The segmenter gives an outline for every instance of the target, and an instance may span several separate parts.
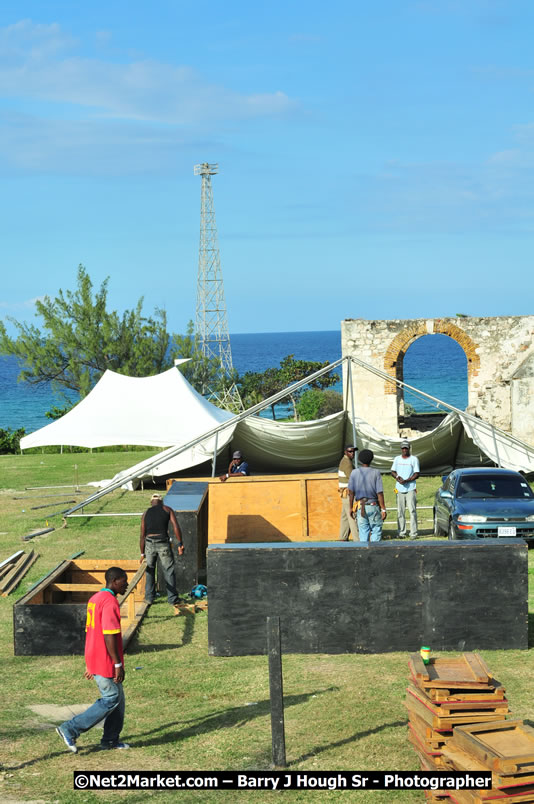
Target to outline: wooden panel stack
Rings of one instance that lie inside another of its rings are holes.
[[[480,723],[503,722],[509,710],[504,687],[494,679],[481,657],[475,653],[465,653],[456,658],[431,658],[428,665],[424,664],[419,654],[413,654],[409,660],[410,680],[405,703],[409,713],[409,739],[425,770],[441,770],[447,767],[443,754],[453,737],[453,730],[457,727]],[[432,801],[440,797],[435,791],[428,796]]]
[[[483,802],[509,802],[509,804],[534,802],[534,730],[519,720],[509,720],[499,722],[483,723],[454,727],[452,739],[442,748],[442,766],[443,770],[492,772],[492,790],[454,791],[449,792],[450,799],[457,804],[483,804]]]
[[[2,596],[6,597],[16,588],[22,579],[40,556],[32,550],[29,554],[19,551],[3,561],[0,565],[0,592]]]

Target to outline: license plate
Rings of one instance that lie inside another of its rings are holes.
[[[498,536],[501,537],[515,537],[516,535],[516,527],[498,527]]]

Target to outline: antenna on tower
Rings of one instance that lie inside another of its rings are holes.
[[[233,410],[243,410],[243,404],[233,378],[234,374],[221,267],[211,181],[211,176],[218,174],[218,164],[205,163],[194,165],[194,175],[201,175],[201,217],[197,293],[196,320],[196,332],[203,355],[211,361],[214,357],[221,367],[212,381],[212,386],[203,388],[203,393],[209,397],[216,399],[222,407]]]

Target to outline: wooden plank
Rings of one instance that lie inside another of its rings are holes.
[[[135,599],[134,594],[130,594],[127,599],[127,615],[129,622],[133,622],[135,618]]]
[[[301,540],[305,541],[309,538],[308,529],[308,510],[307,487],[307,481],[303,478],[300,482],[300,500],[301,522]]]
[[[20,557],[24,551],[20,550],[0,562],[0,570],[5,567],[10,565],[16,562]]]
[[[140,606],[136,614],[134,621],[129,624],[127,630],[122,634],[123,644],[123,648],[126,652],[127,647],[150,605],[150,602],[144,601]]]
[[[475,681],[487,684],[490,679],[489,673],[481,658],[478,654],[471,652],[463,653],[463,658],[473,674]]]
[[[255,475],[239,478],[240,482],[253,483],[267,483],[273,480],[278,481],[287,481],[288,479],[298,481],[302,479],[309,480],[315,480],[332,479],[338,482],[338,477],[337,472],[324,472],[319,473],[286,474],[260,475]],[[166,489],[169,490],[173,483],[182,483],[201,482],[220,486],[220,481],[218,477],[210,477],[170,478],[166,480]]]
[[[447,701],[460,701],[476,703],[478,701],[493,700],[497,701],[504,700],[505,687],[501,686],[489,687],[479,690],[466,690],[458,691],[453,689],[425,688],[423,685],[422,690],[429,696],[431,700],[437,703]]]
[[[12,571],[13,567],[16,562],[7,565],[0,569],[0,579],[4,578],[8,573]]]
[[[65,583],[57,582],[50,585],[50,589],[53,591],[76,592],[87,592],[96,593],[99,589],[99,583]]]
[[[39,557],[39,554],[35,554],[33,550],[28,556],[28,559],[20,570],[8,586],[2,593],[2,596],[6,597],[15,589],[23,578]]]
[[[412,653],[409,660],[409,665],[412,675],[417,679],[428,681],[430,678],[428,665],[425,665],[421,656],[420,653]]]
[[[120,564],[113,564],[113,559],[79,559],[73,565],[73,570],[79,569],[82,570],[106,570],[111,566],[119,566],[126,571],[133,570],[137,570],[139,566],[138,560],[132,559],[128,559],[120,560]]]
[[[21,556],[15,563],[0,584],[0,591],[2,592],[9,586],[11,582],[17,575],[21,569],[25,564],[28,560],[28,556],[33,556],[33,550],[30,554],[23,553]]]
[[[137,570],[129,582],[128,586],[124,594],[118,598],[119,606],[122,606],[126,600],[131,594],[135,589],[140,580],[144,577],[147,568],[146,561],[143,561],[141,565],[138,564],[138,562],[129,562],[131,563],[135,563]],[[122,567],[125,569],[127,567]]]

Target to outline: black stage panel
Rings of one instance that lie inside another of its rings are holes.
[[[87,616],[87,603],[54,605],[48,604],[15,604],[13,608],[14,650],[15,655],[64,655],[83,654],[85,645],[85,628]]]
[[[173,529],[170,523],[169,528],[169,534],[171,538],[171,545],[175,566],[176,588],[179,593],[188,593],[198,581],[199,572],[205,569],[206,562],[205,558],[207,543],[207,482],[186,482],[174,481],[164,498],[163,503],[174,510],[181,531],[184,544],[184,555],[180,558],[178,551]],[[163,574],[158,571],[158,586],[161,593],[165,593],[165,586]]]
[[[280,616],[283,653],[376,653],[396,651],[417,651],[423,645],[430,645],[433,650],[528,649],[528,549],[521,539],[493,541],[344,543],[340,542],[239,544],[212,545],[208,547],[209,629],[209,654],[223,656],[266,653],[266,617]]]

